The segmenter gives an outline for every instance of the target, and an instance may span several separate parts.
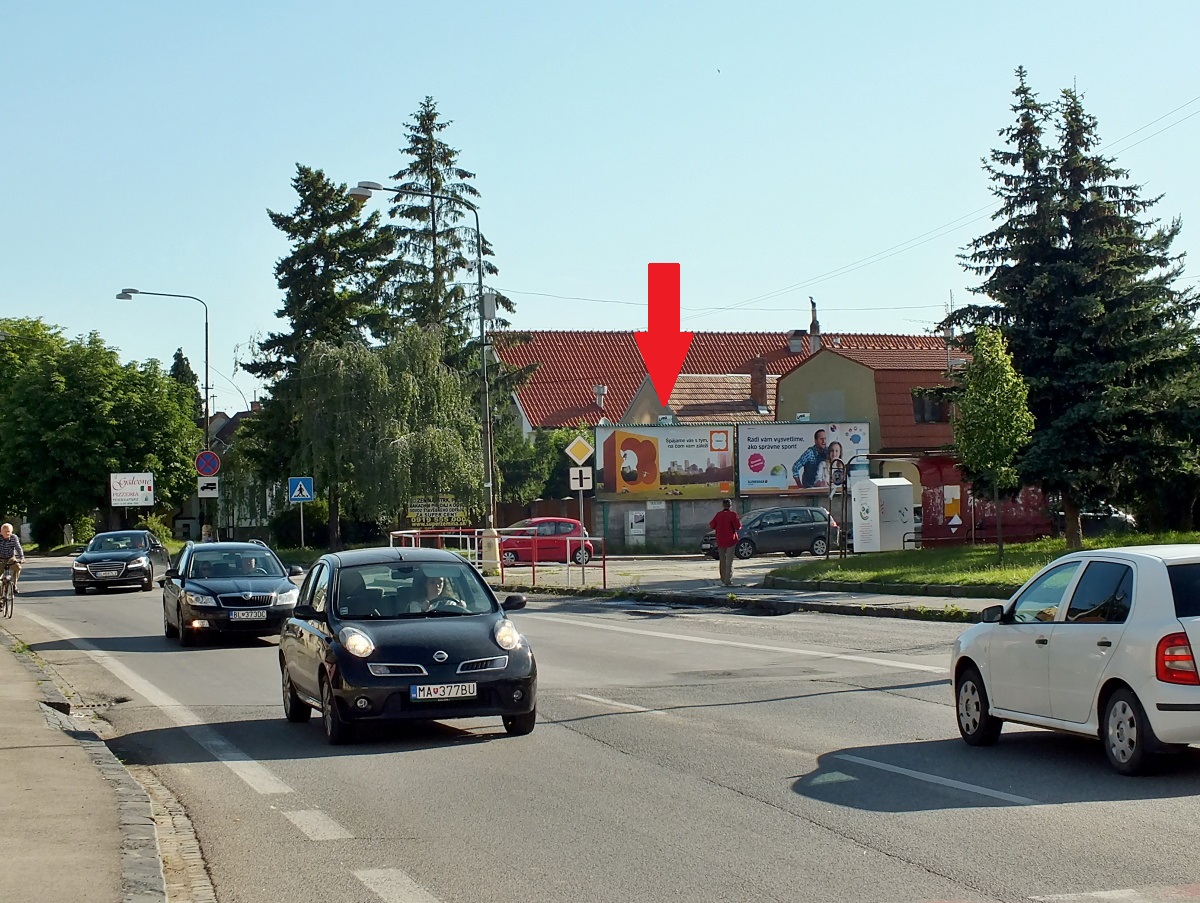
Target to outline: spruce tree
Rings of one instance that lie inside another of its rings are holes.
[[[203,417],[203,402],[200,390],[198,377],[192,368],[188,359],[183,353],[182,348],[178,348],[174,356],[172,365],[169,371],[169,376],[183,386],[194,395],[194,419],[199,423]]]

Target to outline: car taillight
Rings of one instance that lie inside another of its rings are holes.
[[[1156,654],[1156,675],[1159,680],[1168,683],[1190,685],[1200,685],[1200,676],[1197,672],[1195,659],[1186,633],[1179,632],[1165,636],[1158,642]]]

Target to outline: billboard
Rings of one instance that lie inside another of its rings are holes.
[[[153,485],[154,479],[152,473],[110,473],[111,506],[117,507],[154,506],[154,498]]]
[[[737,434],[738,466],[738,491],[743,495],[828,495],[830,490],[831,463],[835,458],[847,462],[856,454],[869,452],[869,426],[866,422],[824,423],[783,423],[739,425]]]
[[[734,487],[733,426],[610,426],[596,428],[596,497],[601,500],[620,500],[711,499],[732,496]]]

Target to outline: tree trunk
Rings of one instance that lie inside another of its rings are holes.
[[[1002,527],[1002,512],[998,495],[998,490],[994,485],[993,490],[993,498],[996,515],[997,541],[998,547],[998,563],[1002,563],[1004,550]]]
[[[1082,549],[1082,541],[1079,506],[1069,492],[1065,491],[1062,494],[1062,499],[1065,522],[1064,530],[1067,550],[1073,551]]]
[[[337,485],[332,483],[329,492],[329,503],[328,538],[330,551],[337,551],[341,549],[339,506],[340,498]]]

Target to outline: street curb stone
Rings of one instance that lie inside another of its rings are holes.
[[[991,586],[918,584],[899,584],[821,580],[800,580],[767,574],[764,578],[764,587],[829,592],[853,592],[883,595],[910,595],[947,596],[966,598],[986,598],[1007,599],[1020,587],[1014,586]]]

